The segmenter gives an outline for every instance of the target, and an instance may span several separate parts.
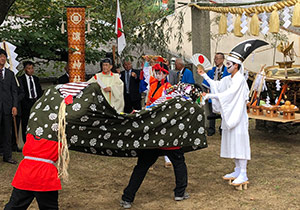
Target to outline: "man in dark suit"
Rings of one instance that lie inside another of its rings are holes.
[[[125,104],[124,111],[126,113],[130,113],[134,110],[132,109],[139,110],[141,109],[141,95],[139,91],[140,79],[140,72],[141,71],[132,69],[132,65],[130,61],[124,60],[123,62],[123,66],[125,70],[121,72],[121,79],[124,83],[124,100]]]
[[[3,161],[9,163],[14,164],[18,163],[12,159],[11,137],[12,129],[12,116],[17,116],[17,88],[16,79],[13,72],[5,67],[7,59],[7,55],[6,50],[0,49],[0,133],[1,133],[0,137],[2,141],[3,149]]]
[[[57,82],[59,83],[57,84],[64,84],[69,83],[69,76],[68,63],[67,63],[64,69],[65,69],[65,74],[63,74],[63,75],[59,77]]]
[[[40,86],[39,78],[33,75],[34,73],[34,63],[30,61],[26,61],[23,63],[25,74],[24,74],[18,78],[20,82],[24,88],[25,96],[21,102],[22,115],[21,119],[22,123],[22,132],[24,144],[26,141],[26,134],[28,122],[30,114],[30,111],[35,102],[41,97],[42,93],[41,84]]]

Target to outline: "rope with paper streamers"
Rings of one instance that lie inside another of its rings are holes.
[[[287,0],[278,2],[270,6],[254,6],[246,8],[237,7],[229,6],[225,7],[211,6],[201,6],[197,4],[193,3],[187,5],[196,8],[200,10],[213,11],[213,12],[222,13],[220,22],[219,23],[219,30],[220,34],[225,34],[225,28],[227,27],[226,16],[227,13],[234,14],[236,15],[234,26],[234,35],[240,37],[245,33],[240,32],[243,28],[240,26],[241,22],[242,14],[252,18],[250,25],[250,33],[255,36],[258,36],[259,27],[259,23],[258,14],[263,13],[271,13],[269,21],[269,32],[274,33],[279,33],[279,25],[280,23],[278,11],[284,9],[288,7],[295,6],[293,11],[292,24],[295,27],[300,27],[300,0]]]

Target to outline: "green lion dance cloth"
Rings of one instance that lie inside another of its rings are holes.
[[[138,150],[180,146],[185,152],[192,151],[207,147],[204,125],[204,117],[203,110],[197,103],[179,96],[165,101],[153,107],[147,108],[133,114],[118,114],[108,103],[103,96],[97,83],[88,85],[73,97],[73,103],[66,106],[66,133],[69,149],[89,153],[100,155],[127,157],[132,157],[136,156]],[[35,136],[58,142],[58,114],[60,105],[64,98],[62,89],[62,85],[53,86],[46,90],[42,97],[38,100],[32,108],[29,122],[27,132]]]

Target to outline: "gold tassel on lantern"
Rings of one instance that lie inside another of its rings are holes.
[[[227,30],[227,19],[225,14],[223,12],[220,18],[219,25],[219,34],[226,34]]]
[[[241,32],[241,25],[240,27],[241,23],[241,16],[240,14],[237,16],[236,17],[234,25],[234,35],[238,37],[242,37],[243,35]]]
[[[298,1],[295,6],[294,8],[292,20],[292,25],[296,27],[300,27],[300,1],[298,0]]]
[[[279,31],[279,17],[277,9],[275,9],[271,14],[269,24],[269,32],[274,33],[278,33]]]
[[[250,33],[254,36],[258,36],[259,34],[259,30],[260,26],[259,25],[259,19],[257,13],[256,13],[252,16],[250,24]]]

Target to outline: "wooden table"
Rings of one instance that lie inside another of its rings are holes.
[[[291,120],[283,119],[283,115],[278,115],[278,117],[272,117],[274,118],[267,117],[264,115],[255,115],[251,113],[248,113],[248,117],[253,119],[262,120],[278,122],[284,123],[291,122],[296,123],[300,123],[300,113],[295,113],[295,119],[289,119]]]

